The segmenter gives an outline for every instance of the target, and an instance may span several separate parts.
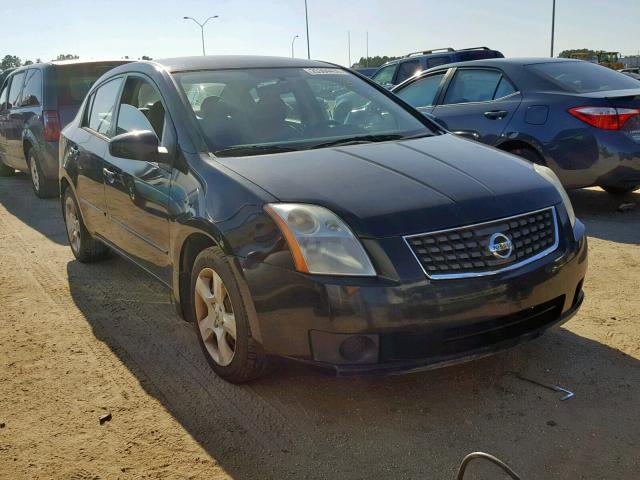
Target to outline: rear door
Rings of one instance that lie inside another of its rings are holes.
[[[19,122],[21,126],[21,139],[17,153],[19,161],[23,164],[23,168],[27,166],[27,160],[24,155],[22,139],[27,138],[34,145],[39,144],[44,137],[42,115],[43,93],[42,70],[35,68],[27,70],[20,102],[14,111],[13,114]]]
[[[9,110],[7,101],[8,99],[8,94],[10,83],[10,79],[3,84],[0,93],[0,161],[7,162],[6,141],[7,126]]]
[[[23,153],[22,144],[22,131],[23,129],[22,116],[20,109],[20,104],[22,96],[22,89],[27,71],[20,71],[12,76],[8,92],[7,107],[2,113],[0,120],[3,126],[3,160],[8,165],[18,169],[26,170],[26,164]]]
[[[107,148],[104,168],[105,190],[108,212],[111,221],[109,238],[117,246],[129,255],[138,263],[168,285],[172,284],[169,251],[169,201],[172,171],[172,165],[141,160],[112,157]],[[122,134],[127,132],[149,130],[156,133],[162,146],[175,139],[175,132],[166,112],[165,105],[156,86],[148,77],[136,74],[128,76],[119,100],[115,134]]]
[[[71,165],[77,165],[76,178],[76,194],[80,204],[85,222],[90,231],[104,237],[108,237],[110,224],[107,219],[107,209],[104,190],[103,170],[108,141],[113,135],[112,128],[114,113],[118,96],[124,81],[124,77],[118,77],[102,84],[86,101],[80,128],[70,130],[66,147],[65,158],[71,156]]]
[[[443,100],[434,108],[432,113],[444,123],[448,129],[454,133],[491,145],[495,144],[505,129],[521,102],[522,96],[513,83],[499,69],[487,68],[457,68],[446,88]]]

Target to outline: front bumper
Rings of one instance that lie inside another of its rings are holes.
[[[582,284],[587,268],[587,242],[583,226],[579,221],[572,235],[565,235],[558,250],[537,261],[514,270],[491,276],[450,280],[430,280],[423,275],[402,281],[379,278],[371,279],[338,278],[305,275],[266,264],[253,265],[243,270],[255,309],[251,332],[267,355],[282,356],[334,369],[340,375],[372,373],[379,374],[419,370],[461,362],[488,355],[541,335],[544,331],[569,319],[579,308],[583,299]],[[359,337],[361,345],[369,349],[362,357],[343,355],[342,342],[351,337]]]

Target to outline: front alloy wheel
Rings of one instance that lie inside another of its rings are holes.
[[[251,298],[247,295],[246,300],[241,291],[244,280],[240,275],[236,274],[233,266],[220,248],[215,245],[201,251],[195,259],[191,273],[190,318],[193,322],[199,342],[208,363],[217,375],[232,383],[241,383],[263,376],[271,367],[260,346],[253,337],[248,314]]]
[[[236,322],[230,298],[226,287],[220,276],[210,268],[204,268],[200,272],[196,281],[195,298],[196,321],[205,347],[215,362],[222,366],[228,366],[234,358],[236,345]]]

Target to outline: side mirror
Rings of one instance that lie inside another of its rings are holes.
[[[159,140],[156,134],[148,129],[141,131],[134,131],[121,134],[114,137],[109,141],[109,153],[115,157],[136,160],[154,162],[161,162],[162,156],[159,152]]]

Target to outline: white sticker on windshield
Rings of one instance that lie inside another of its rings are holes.
[[[305,68],[304,71],[312,75],[317,75],[338,74],[347,74],[347,72],[341,69],[337,68]]]

